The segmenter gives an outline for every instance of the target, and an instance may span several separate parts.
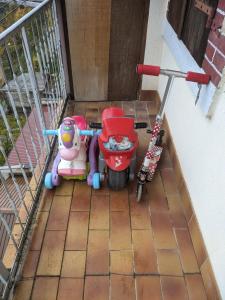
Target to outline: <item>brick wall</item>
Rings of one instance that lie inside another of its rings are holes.
[[[225,0],[219,0],[218,5],[216,12],[211,29],[208,40],[204,61],[202,66],[205,72],[211,74],[211,79],[216,87],[220,81],[222,74],[223,69],[225,65],[225,37],[224,30],[223,25],[224,27],[225,11]]]

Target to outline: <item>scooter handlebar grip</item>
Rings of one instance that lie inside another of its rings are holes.
[[[148,65],[138,64],[136,70],[137,74],[142,75],[142,74],[145,75],[159,76],[160,72],[160,67],[158,66]]]
[[[102,124],[100,123],[90,122],[89,125],[90,128],[98,129],[102,129]]]
[[[186,81],[197,82],[195,83],[204,84],[208,84],[210,80],[210,76],[209,74],[205,74],[193,72],[187,72],[186,79]]]
[[[147,128],[148,124],[145,122],[137,122],[139,123],[135,123],[134,126],[135,129]]]

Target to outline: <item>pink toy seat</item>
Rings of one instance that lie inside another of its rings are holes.
[[[87,129],[87,123],[85,118],[83,117],[85,116],[73,116],[71,117],[75,122],[75,123],[78,127],[80,130],[84,130]],[[82,142],[85,138],[85,136],[81,136],[81,140]]]
[[[87,123],[85,118],[83,117],[85,116],[73,116],[71,117],[75,122],[75,123],[78,127],[80,130],[84,130],[87,129]]]

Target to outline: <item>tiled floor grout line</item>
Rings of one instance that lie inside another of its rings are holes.
[[[69,222],[71,211],[71,209],[73,198],[76,182],[74,182],[71,197],[70,195],[71,199],[69,210],[67,222],[66,227],[65,233],[66,231],[65,237],[63,251],[62,259],[61,264],[60,272],[59,277],[57,290],[56,299],[58,298],[59,288],[61,276],[63,264],[64,258],[64,254],[66,250],[65,251],[67,236],[69,224]]]
[[[133,258],[132,261],[133,274],[134,280],[134,284],[135,296],[136,300],[137,300],[137,290],[136,281],[134,275],[135,277],[135,265],[134,254],[135,254],[134,252],[133,237],[132,225],[131,216],[131,202],[130,204],[131,199],[130,198],[129,187],[127,187],[128,193],[128,205],[129,213],[130,229],[130,234],[131,242],[132,258]]]
[[[50,214],[54,199],[55,195],[55,190],[52,198],[51,204],[49,208],[48,215],[44,229],[44,231],[42,239],[41,246],[39,251],[39,255],[36,268],[34,276],[33,281],[32,287],[30,295],[30,300],[32,300],[34,287],[35,285],[37,274],[37,272],[40,260],[42,249],[44,241],[44,240],[46,233],[47,226]],[[33,235],[36,229],[35,227],[33,232],[32,233],[32,237],[31,242],[32,244],[32,240],[34,236]],[[39,214],[42,212],[42,211],[38,212],[36,213]],[[38,215],[34,216],[37,217],[37,216]],[[39,219],[38,222],[39,224]],[[44,201],[46,201],[45,199]]]
[[[87,265],[88,250],[89,236],[90,228],[89,230],[90,222],[91,213],[92,203],[92,196],[93,192],[92,187],[89,195],[90,199],[89,211],[88,226],[87,238],[86,245],[86,253],[85,266],[84,270],[83,287],[83,294],[82,299],[84,299],[85,293],[86,280],[87,274],[86,275]]]
[[[112,295],[111,278],[111,200],[112,202],[110,190],[109,191],[109,239],[108,243],[109,255],[109,300],[111,300]]]

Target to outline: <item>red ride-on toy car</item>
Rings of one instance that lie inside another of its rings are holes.
[[[135,129],[147,127],[147,123],[135,123],[134,118],[126,117],[123,110],[118,107],[111,107],[105,109],[102,114],[102,123],[89,123],[91,128],[103,129],[98,137],[98,141],[100,150],[99,159],[99,164],[100,180],[103,181],[107,176],[108,186],[113,189],[118,190],[124,188],[129,181],[134,179],[136,163],[136,150],[138,146],[138,136]]]

